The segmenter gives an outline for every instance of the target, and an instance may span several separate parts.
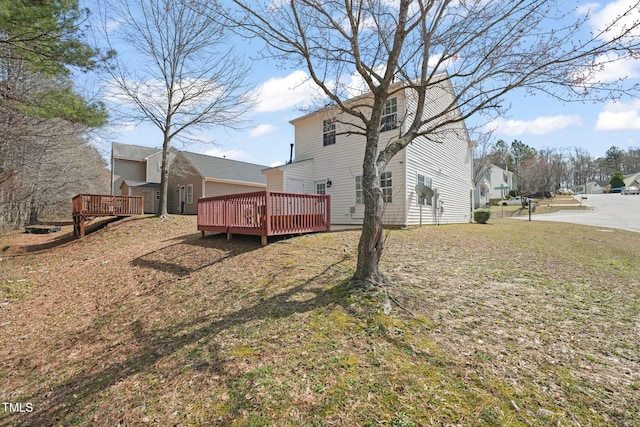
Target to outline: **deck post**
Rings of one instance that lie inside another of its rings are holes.
[[[229,233],[228,231],[227,236],[227,240],[229,243],[232,239],[232,233]]]
[[[262,236],[261,234],[261,244],[262,246],[266,246],[267,244],[267,235],[263,234]]]

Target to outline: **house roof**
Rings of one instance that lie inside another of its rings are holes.
[[[125,144],[114,142],[112,145],[112,152],[113,158],[121,159],[126,160],[143,161],[148,157],[161,151],[160,149],[135,145]]]
[[[338,107],[334,105],[330,105],[319,109],[293,119],[288,122],[293,125],[298,122],[312,116],[330,111],[340,111]],[[432,77],[433,82],[430,84],[444,84],[450,86],[449,75],[445,72],[434,74]],[[399,82],[392,83],[389,89],[390,94],[400,92],[403,88],[407,86],[404,81],[397,81]],[[343,101],[344,103],[348,105],[358,100],[372,96],[372,92],[366,92]]]
[[[193,166],[204,179],[213,179],[245,182],[252,183],[266,184],[266,177],[261,172],[266,166],[218,157],[188,152],[180,152]]]
[[[306,158],[308,159],[294,160],[292,161],[281,165],[270,167],[266,167],[262,169],[263,174],[264,173],[268,173],[268,172],[273,170],[277,170],[281,171],[285,169],[296,165],[305,162],[311,161],[314,159],[312,158]]]
[[[637,182],[640,182],[640,173],[632,173],[634,174],[625,175],[623,179],[624,179],[625,185],[630,186]]]
[[[160,183],[154,183],[142,181],[127,180],[123,180],[120,186],[121,189],[123,185],[127,185],[128,187],[147,188],[158,188],[160,187]]]

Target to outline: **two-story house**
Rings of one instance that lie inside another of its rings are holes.
[[[471,222],[474,193],[472,179],[472,144],[464,124],[460,123],[448,125],[448,132],[442,132],[431,138],[419,137],[393,158],[380,176],[380,185],[384,192],[385,206],[383,220],[386,225],[403,226],[422,224],[442,224]],[[263,171],[267,178],[267,190],[304,193],[327,194],[331,195],[331,212],[332,224],[358,225],[362,223],[364,212],[364,198],[362,184],[362,166],[366,141],[364,136],[349,132],[349,119],[335,109],[327,108],[295,119],[290,122],[295,128],[295,160],[285,165],[269,168]],[[397,137],[407,124],[405,119],[415,113],[414,91],[396,82],[396,92],[386,103],[381,125],[380,146]],[[435,116],[453,101],[453,88],[447,79],[442,84],[429,90],[426,112]],[[419,183],[431,189],[432,197],[421,197],[415,191]],[[354,99],[360,103],[367,95]]]
[[[476,188],[475,195],[475,207],[477,207],[489,205],[491,200],[497,200],[502,199],[508,194],[510,190],[515,189],[514,184],[514,173],[503,168],[497,165],[493,164],[480,179]]]

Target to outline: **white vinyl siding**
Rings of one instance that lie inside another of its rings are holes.
[[[471,193],[473,186],[471,179],[472,171],[472,158],[469,146],[469,138],[463,124],[448,125],[446,130],[434,135],[430,141],[423,137],[417,138],[406,148],[407,168],[407,187],[413,189],[417,183],[418,174],[431,178],[432,183],[431,187],[435,194],[432,200],[432,206],[427,209],[422,208],[423,223],[444,224],[469,222],[471,218]],[[425,115],[437,115],[451,99],[450,87],[445,85],[441,88],[435,88],[428,92],[428,97],[425,107]],[[408,216],[409,223],[416,224],[420,222],[420,208],[415,191],[410,191],[407,196]],[[415,111],[414,104],[415,96],[411,96],[408,100],[410,111]]]
[[[324,146],[318,142],[322,139],[323,121],[335,116],[342,132],[347,130],[349,118],[331,113],[322,112],[315,114],[311,114],[297,119],[292,122],[295,127],[295,157],[298,164],[286,165],[282,167],[287,177],[295,170],[299,174],[308,163],[311,174],[309,181],[305,174],[306,191],[315,192],[315,182],[331,180],[331,216],[333,224],[362,224],[364,213],[364,204],[358,202],[355,192],[356,177],[362,175],[362,165],[365,148],[365,138],[361,135],[342,133],[336,135],[336,145]],[[385,170],[392,172],[394,177],[392,195],[403,200],[404,188],[403,155],[394,156]],[[385,224],[396,225],[404,225],[405,207],[403,202],[386,206],[384,213]],[[402,97],[398,96],[397,102],[398,110],[402,109]]]

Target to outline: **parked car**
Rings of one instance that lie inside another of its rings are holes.
[[[620,193],[626,188],[624,187],[615,187],[610,189],[610,193]]]
[[[632,186],[627,186],[629,187],[624,187],[624,188],[621,192],[622,195],[635,194],[640,194],[640,190],[638,187]]]
[[[507,206],[515,205],[518,206],[522,206],[523,204],[523,198],[519,196],[515,197],[512,197],[508,199],[504,199],[499,202],[498,205]],[[525,197],[524,200],[524,204],[526,207],[527,202]]]

